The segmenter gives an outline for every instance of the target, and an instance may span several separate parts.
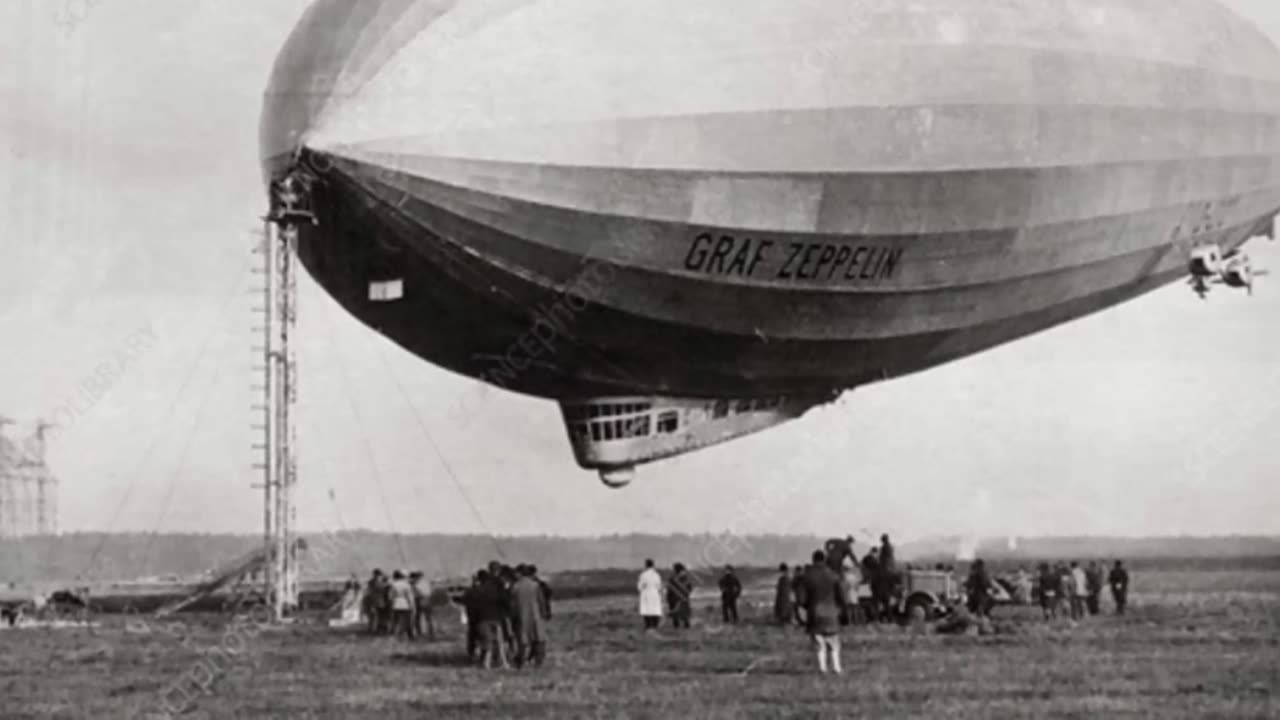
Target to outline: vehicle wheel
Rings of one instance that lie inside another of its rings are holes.
[[[932,619],[932,604],[927,598],[917,596],[909,599],[906,605],[905,617],[908,624],[913,625],[924,624]]]

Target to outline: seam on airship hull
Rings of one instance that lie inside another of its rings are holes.
[[[540,246],[572,254],[590,254],[599,259],[679,277],[756,287],[775,286],[779,289],[889,293],[916,292],[970,286],[1007,280],[998,264],[990,262],[996,253],[1017,252],[1025,274],[1048,273],[1069,265],[1147,249],[1170,238],[1170,229],[1186,227],[1183,235],[1195,235],[1260,216],[1280,202],[1280,186],[1241,195],[1217,197],[1205,204],[1193,203],[1054,224],[921,235],[839,235],[792,232],[738,232],[708,225],[624,218],[572,211],[451,188],[432,181],[403,177],[365,180],[379,196],[402,204],[410,201],[406,193],[466,220]],[[905,261],[892,267],[899,271],[885,282],[869,282],[865,271],[856,283],[849,283],[850,272],[832,284],[801,280],[771,281],[726,273],[718,275],[685,269],[691,257],[710,255],[711,247],[698,248],[699,236],[707,237],[708,245],[729,237],[736,252],[768,242],[781,251],[792,242],[838,247],[892,248],[903,252]],[[666,247],[673,254],[662,263],[657,255]]]
[[[1239,201],[1236,197],[1270,192],[1280,195],[1280,155],[1157,163],[1099,165],[1088,168],[1028,168],[981,172],[827,176],[820,181],[799,181],[782,175],[740,179],[744,182],[806,182],[819,196],[808,223],[748,228],[728,217],[720,219],[693,211],[700,182],[713,179],[705,173],[645,181],[649,173],[589,172],[558,196],[535,200],[503,194],[501,188],[475,189],[394,169],[395,165],[369,167],[356,161],[334,158],[353,176],[381,186],[383,195],[399,199],[410,193],[466,216],[468,208],[550,228],[541,241],[579,254],[598,244],[610,248],[601,255],[643,254],[647,247],[660,250],[678,228],[768,236],[777,235],[823,240],[849,236],[912,243],[913,252],[955,257],[955,233],[981,237],[1012,230],[1052,229],[1065,224],[1181,208],[1190,203]],[[625,205],[628,198],[653,192],[656,185],[668,199],[667,208],[652,207],[647,214],[633,213]],[[569,192],[602,196],[574,207]],[[600,229],[628,232],[625,242]],[[732,187],[715,187],[718,195],[732,194]],[[604,198],[614,198],[617,209],[606,208]]]
[[[1150,258],[1160,257],[1168,267],[1180,267],[1185,258],[1168,258],[1170,240],[1162,238],[1145,247],[1043,272],[1013,274],[994,282],[890,293],[835,292],[800,288],[744,287],[690,279],[631,266],[610,264],[613,277],[600,302],[621,310],[644,308],[644,314],[656,320],[682,322],[706,328],[716,327],[745,336],[755,334],[777,339],[858,339],[960,329],[1064,302],[1078,294],[1088,294],[1127,283],[1161,267]],[[397,209],[412,217],[412,221],[431,231],[431,236],[497,268],[504,275],[517,276],[546,293],[564,289],[585,258],[547,248],[466,220],[407,195]],[[1228,228],[1186,236],[1179,245],[1211,240],[1226,243],[1256,224],[1257,216],[1250,216]],[[410,239],[425,253],[424,240]],[[1112,232],[1122,232],[1126,226],[1121,221]],[[377,202],[390,203],[379,195]],[[527,297],[517,302],[537,301]],[[1011,271],[1017,263],[1009,259]]]
[[[1273,153],[1278,148],[1276,126],[1280,110],[1229,112],[1207,109],[1168,110],[1085,106],[985,105],[861,107],[633,118],[476,130],[461,128],[448,134],[393,137],[380,141],[352,141],[315,148],[352,158],[405,157],[585,170],[617,169],[678,174],[713,170],[722,175],[788,174],[810,178],[821,175],[937,173],[1149,163],[1189,158],[1204,159]],[[656,144],[672,155],[658,155]],[[750,155],[737,145],[752,147]],[[841,129],[835,141],[833,127]]]

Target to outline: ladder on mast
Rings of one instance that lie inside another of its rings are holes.
[[[264,280],[262,291],[263,307],[255,309],[262,314],[262,346],[254,349],[262,355],[262,385],[257,387],[264,401],[256,409],[262,413],[261,422],[253,427],[262,433],[262,443],[254,448],[262,452],[262,462],[254,467],[262,472],[263,509],[264,595],[273,622],[282,622],[298,608],[299,544],[296,535],[296,510],[293,493],[297,478],[296,436],[293,421],[293,409],[297,399],[297,364],[292,342],[296,327],[297,311],[296,257],[297,227],[291,222],[277,222],[269,218],[264,222],[257,251],[262,260],[259,272]]]

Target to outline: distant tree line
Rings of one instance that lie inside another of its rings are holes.
[[[547,572],[616,568],[636,569],[649,557],[665,568],[678,561],[695,568],[724,566],[765,567],[803,562],[826,538],[797,536],[657,535],[618,535],[594,538],[460,536],[456,535],[401,535],[360,531],[304,535],[303,578],[328,579],[367,575],[373,567],[419,569],[433,577],[465,576],[492,560],[534,563]],[[245,535],[121,534],[84,534],[0,541],[0,583],[61,582],[97,582],[171,576],[189,578],[214,569],[261,546],[261,537]],[[1004,540],[982,544],[977,553],[990,560],[1111,558],[1215,562],[1215,558],[1251,558],[1250,565],[1270,566],[1280,564],[1280,539],[1264,537],[1136,539],[1118,538],[1049,538],[1020,540],[1013,551]],[[943,562],[954,557],[955,541],[946,538],[900,545],[899,555],[908,561]]]

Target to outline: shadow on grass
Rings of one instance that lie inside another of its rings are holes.
[[[394,653],[390,658],[392,663],[421,667],[444,668],[463,668],[474,667],[475,663],[464,654],[455,652],[446,653],[429,652],[401,653]]]

